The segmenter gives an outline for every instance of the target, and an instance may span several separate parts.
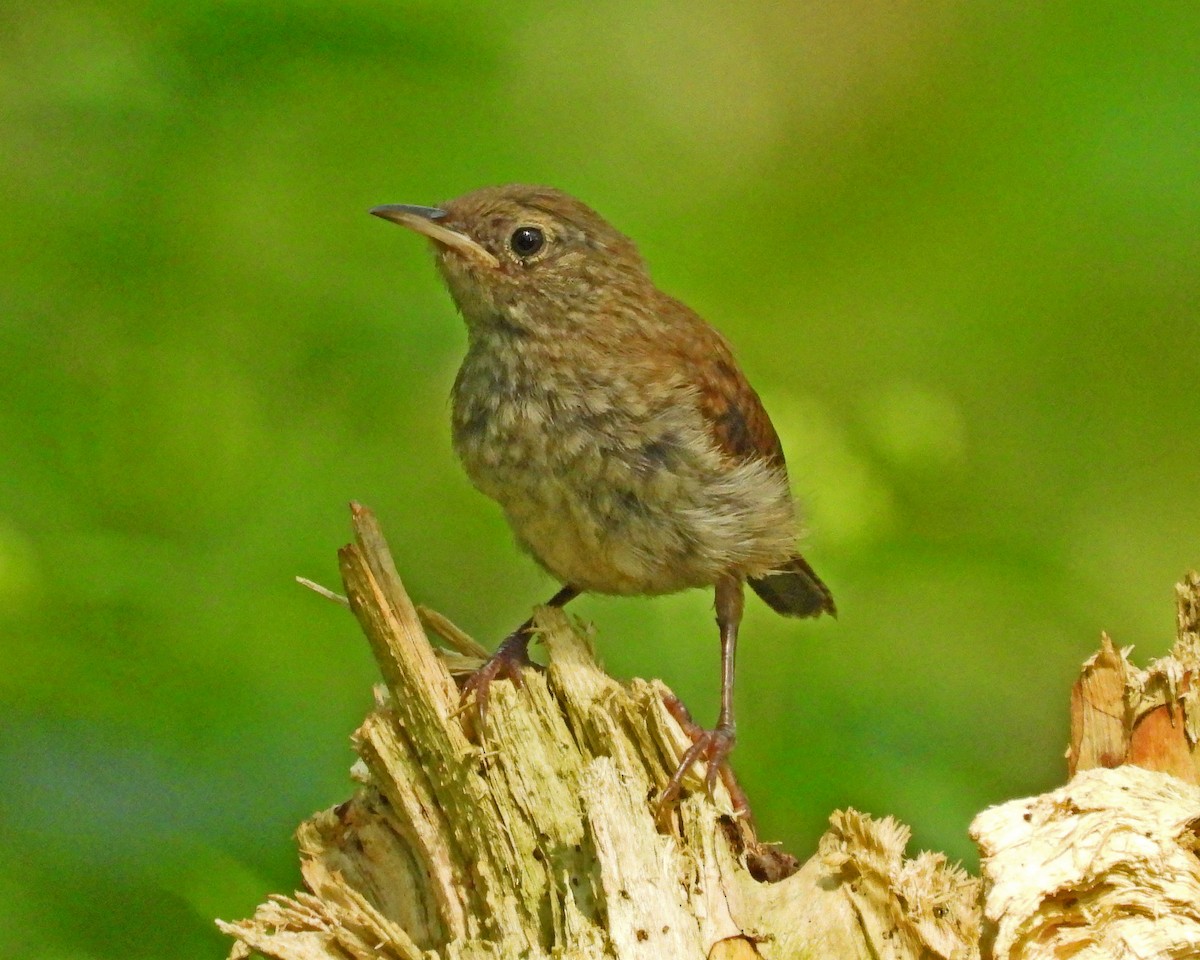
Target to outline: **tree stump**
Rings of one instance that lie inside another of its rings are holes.
[[[545,672],[526,671],[522,687],[494,685],[484,730],[474,731],[452,676],[477,666],[485,652],[441,617],[413,607],[372,513],[354,505],[355,542],[339,553],[347,597],[382,670],[374,709],[354,736],[356,792],[349,800],[302,823],[298,835],[305,892],[269,898],[251,919],[219,925],[236,940],[233,959],[258,954],[280,960],[474,960],[478,958],[781,958],[1168,957],[1200,956],[1200,789],[1178,777],[1182,752],[1195,759],[1193,676],[1196,664],[1200,579],[1181,584],[1180,640],[1161,682],[1146,680],[1107,644],[1085,669],[1073,703],[1072,782],[1057,792],[992,808],[978,816],[971,830],[984,855],[982,878],[974,878],[933,852],[906,859],[907,827],[850,810],[835,812],[816,852],[804,865],[759,842],[722,787],[709,799],[699,768],[667,822],[655,822],[655,798],[691,740],[663,703],[669,692],[659,681],[618,683],[597,668],[587,634],[561,610],[541,609],[535,622],[549,658]],[[1169,774],[1126,765],[1155,757],[1147,722],[1169,732]],[[446,646],[431,646],[421,620]],[[1167,720],[1146,721],[1160,707]]]

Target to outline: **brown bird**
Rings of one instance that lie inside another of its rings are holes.
[[[519,542],[563,587],[548,603],[559,607],[583,592],[626,595],[666,594],[694,587],[714,587],[722,664],[722,694],[717,726],[697,735],[663,793],[663,805],[678,795],[684,775],[696,760],[707,760],[710,791],[734,744],[734,656],[746,582],[781,615],[805,617],[836,613],[831,593],[796,549],[795,515],[781,444],[761,401],[739,368],[725,339],[685,305],[656,288],[634,244],[579,200],[553,188],[511,185],[480,189],[437,207],[385,205],[369,212],[419,232],[432,241],[438,267],[466,324],[469,344],[452,392],[453,444],[474,486],[500,504]],[[508,636],[463,688],[483,713],[490,683],[502,676],[518,681],[527,656],[532,620]]]

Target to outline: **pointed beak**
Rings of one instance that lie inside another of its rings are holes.
[[[494,268],[500,266],[497,258],[471,237],[451,229],[438,222],[449,215],[441,208],[396,204],[373,207],[369,212],[374,215],[406,227],[427,237],[439,245],[455,251],[486,266]]]

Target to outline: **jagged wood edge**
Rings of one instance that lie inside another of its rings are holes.
[[[464,734],[455,683],[426,638],[372,513],[354,506],[356,542],[339,553],[348,599],[370,642],[384,678],[375,709],[355,735],[360,787],[352,799],[307,821],[298,832],[307,893],[272,898],[252,919],[220,926],[238,940],[233,956],[254,952],[287,960],[502,956],[609,957],[762,956],[977,956],[979,883],[935,853],[905,861],[906,828],[848,811],[836,815],[816,854],[793,877],[768,885],[752,878],[728,828],[728,811],[696,791],[686,798],[668,835],[657,831],[651,800],[688,740],[662,705],[663,686],[640,681],[620,685],[597,669],[586,638],[562,611],[540,611],[538,625],[550,658],[546,674],[530,673],[523,690],[497,685],[483,751]]]

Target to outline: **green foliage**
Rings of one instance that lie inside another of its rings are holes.
[[[469,489],[450,453],[445,399],[464,334],[418,240],[365,215],[378,202],[432,203],[490,182],[548,182],[580,195],[639,241],[660,282],[729,334],[775,417],[810,518],[809,555],[838,595],[838,623],[795,623],[749,608],[739,671],[740,745],[735,758],[766,834],[806,853],[833,807],[848,804],[911,822],[919,843],[969,858],[966,824],[982,806],[1061,781],[1068,684],[1103,627],[1150,656],[1170,640],[1172,582],[1200,558],[1195,441],[1200,436],[1198,11],[1189,5],[691,3],[563,5],[192,2],[19,5],[0,14],[0,248],[8,258],[0,294],[0,818],[11,868],[0,889],[0,951],[51,957],[216,956],[223,948],[210,919],[243,915],[266,893],[298,884],[289,834],[298,819],[347,795],[348,735],[367,707],[374,666],[348,615],[290,584],[293,573],[336,584],[335,549],[349,536],[345,501],[359,498],[380,513],[411,591],[491,645],[555,588],[514,548],[495,507]],[[647,600],[582,599],[575,610],[598,623],[600,653],[618,675],[664,676],[707,723],[716,712],[717,644],[704,595]]]

